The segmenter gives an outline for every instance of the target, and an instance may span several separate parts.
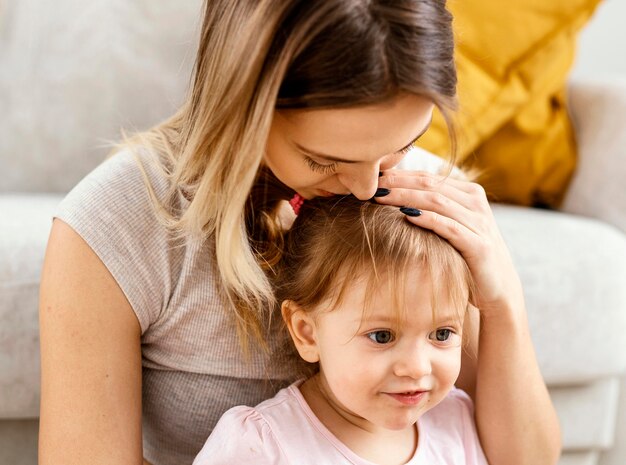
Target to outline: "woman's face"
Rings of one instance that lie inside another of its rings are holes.
[[[274,115],[266,150],[265,162],[279,180],[307,199],[320,196],[353,194],[362,201],[371,198],[377,189],[379,171],[392,168],[401,160],[410,147],[426,130],[430,123],[434,105],[429,99],[412,94],[404,94],[388,102],[374,105],[341,109],[297,110],[277,110]]]

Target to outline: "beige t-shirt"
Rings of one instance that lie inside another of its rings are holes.
[[[283,353],[287,335],[278,329],[280,317],[275,318],[268,336],[271,356],[266,356],[260,348],[253,347],[247,360],[242,354],[227,304],[220,294],[212,239],[202,242],[189,240],[174,244],[165,227],[158,222],[135,156],[129,150],[109,158],[77,185],[62,202],[55,216],[67,223],[88,243],[111,273],[129,301],[141,325],[142,336],[144,456],[155,465],[190,465],[223,412],[236,405],[256,405],[293,381],[297,371],[297,357]],[[139,156],[159,199],[165,199],[167,188],[166,178],[151,155],[144,151]],[[186,200],[181,197],[172,201],[175,208],[184,208]]]

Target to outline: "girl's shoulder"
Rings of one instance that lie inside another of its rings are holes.
[[[459,388],[453,387],[449,393],[445,400],[448,404],[457,406],[455,408],[468,412],[472,414],[474,409],[473,402],[471,398],[466,392]]]
[[[418,422],[418,427],[420,431],[420,444],[424,438],[428,454],[438,458],[439,463],[463,463],[469,465],[488,465],[480,444],[474,419],[474,408],[472,400],[469,395],[460,389],[453,388],[444,400],[423,415]]]
[[[348,463],[343,456],[330,442],[328,437],[319,431],[324,429],[319,421],[312,418],[312,414],[298,388],[302,381],[298,381],[281,390],[273,397],[262,402],[255,407],[239,406],[230,409],[223,415],[193,465],[243,463],[266,464],[287,464],[296,463],[307,465],[322,463]]]
[[[474,409],[473,402],[469,395],[463,390],[454,387],[441,402],[427,412],[423,417],[430,422],[435,423],[440,426],[447,424],[449,426],[453,424],[462,429],[467,421],[473,419]]]
[[[245,406],[238,406],[230,409],[222,416],[198,455],[193,462],[194,465],[229,465],[235,463],[252,463],[260,465],[274,463],[287,463],[284,459],[275,460],[282,456],[281,449],[272,432],[271,428],[257,409]]]

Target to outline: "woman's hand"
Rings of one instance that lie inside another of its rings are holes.
[[[418,216],[412,216],[410,210],[407,219],[419,226],[433,231],[450,242],[462,255],[466,261],[475,280],[477,292],[474,303],[485,317],[508,303],[507,307],[523,307],[523,296],[521,284],[512,262],[510,254],[496,224],[484,190],[481,186],[475,183],[420,171],[386,170],[380,178],[378,187],[390,189],[390,193],[383,197],[375,197],[379,203],[401,206],[422,211]]]

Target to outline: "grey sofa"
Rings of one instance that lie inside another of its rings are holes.
[[[194,34],[201,0],[182,3],[150,0],[97,2],[25,0],[0,0],[0,173],[0,408],[0,465],[35,465],[39,401],[38,285],[43,255],[54,209],[69,188],[104,158],[110,141],[118,138],[120,128],[147,128],[172,112],[182,98],[193,59]],[[548,383],[562,423],[565,451],[560,465],[622,465],[626,460],[626,171],[626,82],[572,82],[570,100],[580,146],[580,165],[560,212],[499,205],[493,207],[524,283],[532,334],[543,375]]]

